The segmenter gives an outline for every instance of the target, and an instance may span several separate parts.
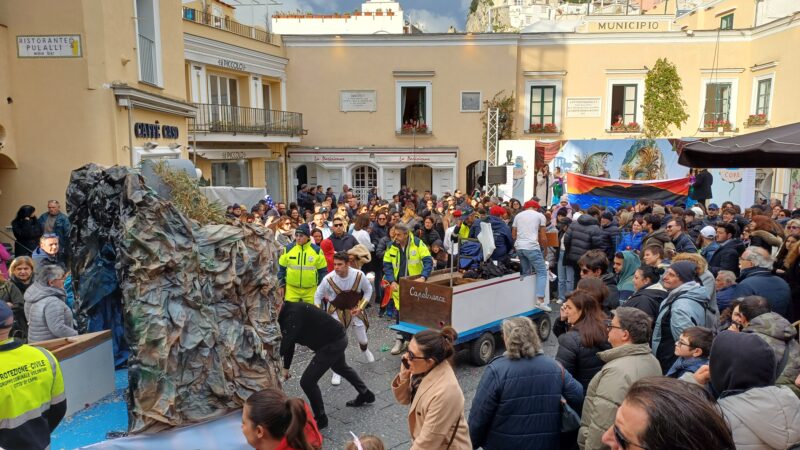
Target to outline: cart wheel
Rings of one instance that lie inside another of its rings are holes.
[[[537,330],[541,341],[546,341],[549,337],[551,333],[551,322],[549,318],[545,315],[536,322],[537,326]]]
[[[494,357],[495,349],[495,339],[493,333],[487,332],[471,343],[470,352],[471,359],[474,364],[480,366],[486,365]]]

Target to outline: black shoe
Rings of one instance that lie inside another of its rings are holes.
[[[328,418],[326,414],[322,414],[321,416],[315,417],[315,420],[317,424],[317,428],[320,430],[327,428],[328,424]]]
[[[362,394],[360,394],[353,400],[346,402],[346,406],[351,407],[359,407],[365,404],[372,404],[375,400],[375,396],[373,392],[368,390]]]

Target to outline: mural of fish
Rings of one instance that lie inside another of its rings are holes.
[[[610,174],[607,168],[608,161],[614,156],[611,152],[596,152],[584,157],[581,155],[576,155],[574,162],[575,167],[572,171],[585,175],[598,177],[609,178]]]
[[[620,179],[625,180],[651,180],[664,179],[665,175],[664,158],[655,141],[648,139],[641,139],[634,142],[628,150],[620,168]]]

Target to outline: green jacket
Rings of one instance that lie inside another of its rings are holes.
[[[662,375],[661,368],[658,360],[654,357],[648,344],[628,344],[597,353],[599,358],[606,362],[602,369],[593,377],[587,389],[578,437],[578,443],[581,449],[601,449],[606,447],[601,441],[602,435],[614,422],[617,409],[622,402],[630,386],[641,378]]]
[[[792,389],[795,394],[800,398],[800,389],[794,383],[800,373],[800,346],[798,342],[796,329],[782,316],[773,312],[755,317],[743,331],[756,334],[767,342],[774,352],[777,363],[781,362],[787,347],[789,351],[788,361],[784,369],[778,377],[776,384],[786,386]]]

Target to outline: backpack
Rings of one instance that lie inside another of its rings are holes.
[[[459,246],[458,263],[458,268],[462,270],[473,270],[478,268],[483,260],[483,253],[481,243],[476,239],[462,239]]]
[[[703,303],[691,297],[689,300],[701,305],[703,307],[704,317],[704,324],[695,323],[694,317],[691,322],[696,326],[704,327],[712,330],[714,337],[718,333],[716,325],[717,319],[717,311],[712,308],[708,302]],[[671,309],[676,299],[672,299],[667,306],[668,310],[665,315],[669,315],[671,321]]]

